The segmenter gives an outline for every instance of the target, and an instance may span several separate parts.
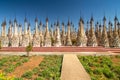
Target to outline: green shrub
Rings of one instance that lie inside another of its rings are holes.
[[[32,70],[34,74],[37,74],[39,71],[39,69],[40,68],[36,67]]]
[[[15,65],[16,67],[22,65],[22,62],[17,62]]]
[[[111,66],[112,62],[110,58],[106,57],[107,58],[103,58],[101,62],[101,64],[105,64],[109,66],[110,64]]]
[[[38,77],[34,80],[45,80],[45,78],[43,77]]]
[[[29,61],[29,58],[23,58],[22,61],[24,63]]]
[[[120,75],[120,66],[116,66],[113,70],[116,74]]]
[[[90,67],[86,66],[85,68],[88,73],[90,74],[94,73],[93,72]]]
[[[93,73],[97,75],[101,75],[102,73],[102,69],[101,68],[97,68],[93,70]]]
[[[91,80],[98,80],[96,77],[92,76],[91,75]]]
[[[14,78],[14,80],[23,80],[23,78]]]
[[[90,62],[89,61],[88,66],[93,67],[94,65],[94,63],[93,62]]]
[[[7,73],[13,72],[15,68],[15,66],[13,65],[11,65],[7,68],[3,70]]]
[[[1,68],[4,64],[4,62],[0,61],[0,66]]]
[[[103,69],[103,74],[108,78],[114,78],[115,76],[113,72],[112,72],[108,69]]]
[[[8,58],[10,62],[15,62],[19,60],[21,58],[19,56],[15,56],[11,57],[11,56]]]
[[[33,72],[32,71],[28,71],[26,72],[21,76],[24,78],[31,79],[33,74]]]

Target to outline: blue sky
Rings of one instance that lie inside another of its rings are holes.
[[[13,21],[15,17],[16,16],[18,23],[22,24],[22,28],[24,25],[24,18],[26,13],[27,20],[31,23],[31,27],[33,28],[35,24],[34,21],[36,16],[37,16],[39,21],[41,20],[43,24],[45,24],[45,20],[47,16],[49,19],[49,24],[53,24],[58,20],[61,22],[59,23],[65,22],[66,25],[68,21],[68,18],[74,23],[75,27],[78,27],[78,23],[80,16],[82,16],[86,25],[87,20],[90,20],[91,15],[93,15],[94,19],[94,22],[96,22],[98,21],[102,23],[103,16],[105,15],[107,19],[107,21],[111,20],[112,21],[114,20],[114,16],[117,15],[118,19],[120,18],[120,0],[0,0],[0,25],[4,19],[5,17],[7,21],[7,28],[9,23],[8,23],[10,19]]]

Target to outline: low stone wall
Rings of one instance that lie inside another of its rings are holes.
[[[118,54],[107,52],[30,52],[30,56],[35,55],[58,55],[69,54],[73,54],[82,55],[80,56],[87,55],[85,56],[90,55],[98,56],[101,55],[118,55]],[[0,55],[26,55],[28,53],[24,52],[0,52]],[[120,54],[119,53],[119,55],[120,55]]]

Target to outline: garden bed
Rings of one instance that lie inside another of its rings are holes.
[[[82,64],[86,70],[90,75],[91,76],[91,80],[120,80],[120,56],[78,56],[79,59]]]
[[[58,56],[54,55],[55,56],[44,56],[44,57],[43,61],[39,64],[39,66],[34,68],[34,69],[27,71],[21,76],[22,79],[26,79],[39,80],[60,80],[60,76],[62,63],[62,56]]]
[[[54,55],[48,55],[46,56],[33,56],[29,57],[21,56],[9,56],[1,57],[0,60],[0,69],[1,73],[6,73],[1,75],[5,77],[10,77],[15,78],[11,80],[60,80],[61,69],[62,65],[62,56],[58,55],[60,56]],[[1,77],[0,75],[0,79],[2,79]]]

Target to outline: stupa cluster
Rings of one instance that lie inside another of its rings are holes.
[[[6,21],[3,21],[1,25],[2,26],[1,30],[1,34],[0,39],[2,47],[25,47],[30,44],[32,44],[34,48],[35,47],[49,47],[53,46],[57,47],[64,46],[76,46],[85,47],[90,46],[94,47],[98,46],[109,47],[114,47],[119,48],[120,46],[120,24],[118,21],[117,17],[115,15],[114,21],[114,25],[113,27],[112,22],[109,21],[108,26],[107,25],[105,15],[103,19],[103,24],[99,24],[98,21],[95,25],[94,22],[94,20],[92,16],[89,22],[87,22],[86,30],[84,26],[84,22],[82,18],[80,18],[78,30],[77,31],[75,26],[68,20],[66,27],[63,22],[61,25],[61,29],[60,30],[60,25],[58,21],[55,24],[48,27],[48,18],[46,18],[46,24],[44,25],[43,26],[42,22],[38,23],[38,19],[36,17],[35,22],[35,28],[34,32],[31,32],[31,28],[30,23],[28,23],[26,18],[25,17],[24,24],[24,31],[23,31],[22,27],[23,26],[18,24],[16,19],[14,19],[14,22],[9,21],[9,24],[8,33],[6,33]]]

